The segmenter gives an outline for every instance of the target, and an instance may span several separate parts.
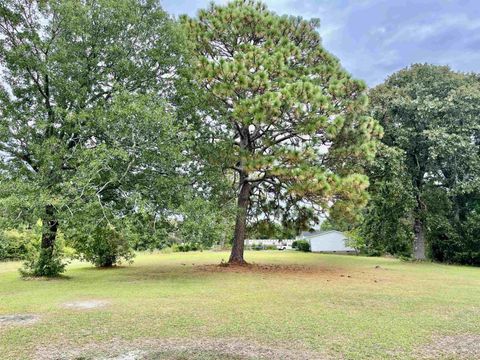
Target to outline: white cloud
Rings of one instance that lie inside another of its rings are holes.
[[[403,27],[399,29],[392,35],[388,37],[384,43],[386,45],[394,44],[395,42],[412,40],[417,42],[428,38],[448,28],[457,27],[467,30],[480,31],[480,19],[472,19],[464,14],[450,15],[445,14],[431,22],[417,22]]]
[[[279,14],[288,14],[311,18],[320,18],[321,25],[319,30],[326,48],[341,60],[342,65],[355,76],[366,80],[371,86],[380,82],[393,72],[413,63],[426,62],[451,65],[454,70],[480,72],[480,1],[476,0],[342,0],[264,0],[270,8]],[[209,0],[164,0],[167,10],[178,14],[186,12],[193,15],[198,8],[205,7]]]

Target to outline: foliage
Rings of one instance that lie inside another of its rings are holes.
[[[413,238],[412,217],[415,204],[412,185],[404,164],[405,158],[404,151],[382,144],[379,148],[375,161],[366,168],[370,180],[369,193],[371,198],[364,212],[360,227],[350,231],[349,239],[356,239],[354,248],[364,251],[371,255],[379,255],[387,253],[402,256],[410,256],[412,252],[412,242]]]
[[[363,253],[366,252],[366,240],[364,236],[363,237],[359,229],[359,228],[356,228],[346,232],[346,236],[345,245],[352,248],[356,250],[357,254],[359,252]]]
[[[256,243],[252,245],[251,245],[249,249],[252,250],[258,251],[263,250],[278,250],[277,246],[273,244],[269,244]]]
[[[110,267],[114,265],[119,264],[123,261],[129,262],[133,259],[134,254],[128,239],[129,236],[128,231],[125,227],[117,226],[111,223],[103,227],[96,226],[93,233],[86,234],[80,238],[76,238],[75,247],[79,253],[79,258],[90,262],[99,267]],[[117,228],[123,229],[120,232]]]
[[[377,137],[382,130],[366,113],[367,98],[364,83],[353,79],[341,67],[338,61],[323,48],[317,29],[319,21],[279,16],[268,10],[263,3],[251,0],[235,0],[223,6],[213,4],[206,10],[201,10],[195,19],[183,17],[182,22],[192,43],[194,59],[197,67],[193,75],[194,83],[205,90],[213,107],[204,119],[211,129],[212,141],[225,150],[215,155],[223,167],[225,176],[233,180],[237,191],[238,203],[235,238],[230,261],[242,263],[247,219],[254,221],[268,219],[272,224],[276,220],[288,227],[298,223],[304,228],[315,221],[319,210],[330,208],[330,216],[354,220],[358,209],[366,203],[367,178],[363,175],[359,160],[373,157]]]
[[[33,248],[38,247],[39,244],[40,234],[32,229],[22,229],[18,230],[15,229],[11,230],[0,231],[0,261],[15,260],[25,260],[28,254],[32,252]]]
[[[267,220],[261,220],[252,224],[247,228],[248,234],[248,238],[261,239],[290,239],[296,236],[296,232],[294,229],[290,229],[278,223],[273,223]]]
[[[480,241],[474,219],[478,218],[480,199],[480,136],[479,125],[480,103],[480,77],[476,74],[466,74],[453,72],[447,67],[428,65],[414,65],[391,76],[386,82],[371,91],[372,115],[379,120],[385,131],[383,142],[404,152],[404,174],[409,184],[399,179],[388,190],[394,192],[401,191],[385,204],[382,200],[372,210],[380,215],[386,213],[382,206],[386,206],[403,219],[410,219],[410,231],[402,225],[402,239],[393,238],[394,245],[405,244],[391,251],[405,251],[409,231],[415,234],[415,256],[422,256],[420,243],[427,241],[429,253],[434,260],[477,264]],[[392,233],[399,224],[398,219],[387,217],[384,226],[390,228]],[[414,207],[410,210],[404,201],[407,195],[414,198]],[[395,166],[391,170],[400,174]]]
[[[62,249],[58,242],[56,242],[53,248],[45,248],[35,249],[34,253],[27,254],[23,267],[19,269],[19,271],[23,277],[38,277],[42,276],[47,277],[53,277],[58,276],[64,272],[68,263],[64,259],[64,254]]]
[[[182,218],[176,227],[176,233],[181,241],[189,243],[199,243],[204,247],[209,248],[216,244],[224,244],[230,241],[232,233],[233,215],[233,207],[228,204],[224,204],[220,207],[215,201],[209,201],[197,196],[186,200],[179,209]]]
[[[262,244],[258,243],[251,245],[251,250],[254,250],[259,251],[264,249],[264,246]]]
[[[184,243],[178,244],[174,252],[175,252],[177,248],[179,252],[185,252],[194,251],[203,250],[203,246],[201,243],[195,242],[188,242]]]
[[[306,252],[310,252],[310,243],[306,240],[297,240],[293,243],[295,243],[295,247],[294,248],[298,250],[299,251]],[[291,246],[293,247],[293,245]]]
[[[29,245],[23,259],[25,261],[19,271],[23,277],[38,277],[42,276],[47,277],[56,277],[66,271],[66,267],[68,264],[68,260],[65,260],[65,244],[63,240],[63,236],[59,236],[53,247],[49,248],[45,248],[39,247],[39,236],[38,234],[34,243]],[[37,234],[41,233],[37,230]]]

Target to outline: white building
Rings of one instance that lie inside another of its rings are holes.
[[[328,231],[302,232],[297,238],[299,241],[300,239],[309,241],[312,252],[355,252],[355,249],[347,246],[346,243],[347,237],[341,232],[334,230]]]
[[[292,248],[292,244],[294,240],[288,239],[246,239],[245,241],[245,245],[248,246],[260,245],[264,246],[273,245],[277,247],[279,249],[290,249]]]

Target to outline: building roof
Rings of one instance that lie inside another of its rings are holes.
[[[313,237],[321,235],[325,235],[329,233],[339,233],[343,235],[345,235],[341,232],[336,230],[329,230],[325,231],[319,230],[321,231],[316,231],[310,232],[306,231],[302,232],[301,233],[299,237]]]

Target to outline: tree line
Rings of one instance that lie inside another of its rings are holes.
[[[365,211],[363,222],[355,229],[361,238],[362,246],[372,253],[390,253],[407,257],[413,254],[414,259],[424,259],[428,257],[436,261],[480,265],[480,78],[480,74],[467,74],[455,72],[445,66],[424,65],[411,66],[392,75],[385,82],[370,91],[370,114],[379,121],[385,132],[375,162],[365,168],[370,179],[371,200]]]
[[[0,2],[0,64],[3,71],[0,94],[0,208],[2,229],[39,232],[39,245],[30,251],[24,273],[36,276],[52,276],[64,271],[62,243],[74,248],[77,256],[98,266],[111,266],[133,256],[133,249],[163,248],[175,237],[206,244],[231,243],[230,264],[244,264],[244,238],[251,233],[292,235],[317,225],[323,213],[332,225],[350,231],[360,248],[370,253],[386,253],[447,261],[479,264],[478,218],[479,214],[479,75],[455,73],[444,67],[417,65],[391,76],[385,83],[369,91],[363,81],[354,79],[322,45],[318,30],[319,20],[277,15],[255,0],[236,0],[222,6],[213,4],[193,17],[171,18],[155,0],[36,0],[4,0]]]

